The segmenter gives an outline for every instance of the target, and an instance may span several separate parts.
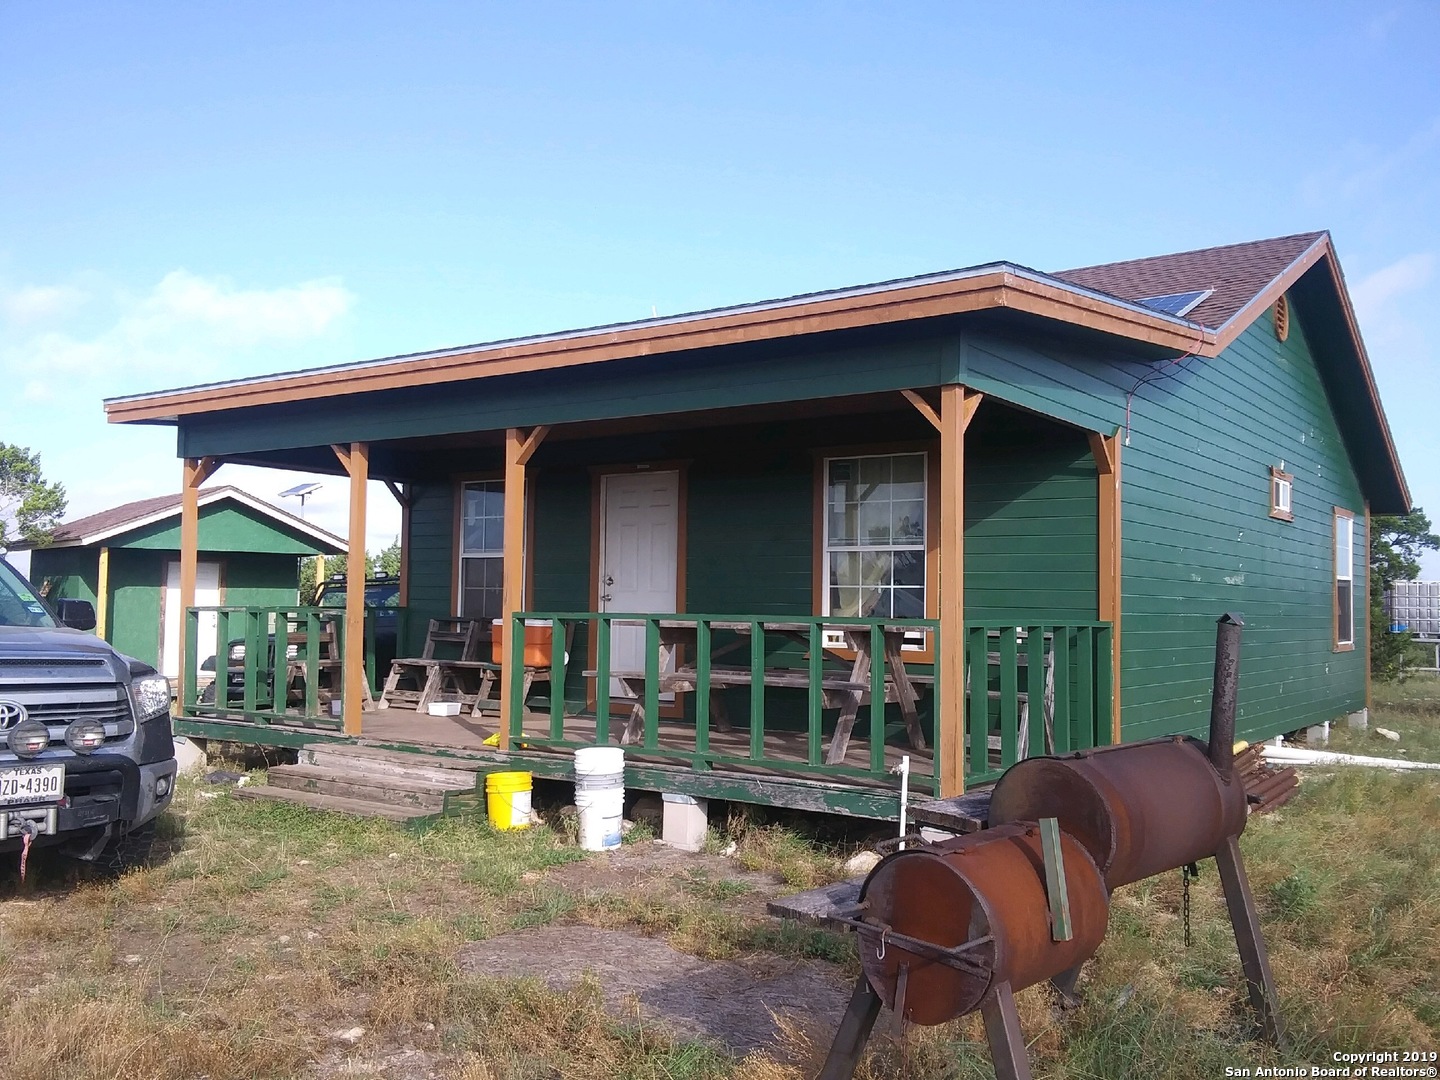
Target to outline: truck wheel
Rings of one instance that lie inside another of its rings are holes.
[[[152,820],[126,833],[112,838],[94,860],[93,865],[102,871],[116,874],[144,865],[150,858],[156,837],[156,822]]]

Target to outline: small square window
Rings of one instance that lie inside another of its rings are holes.
[[[1269,516],[1283,521],[1293,521],[1292,501],[1293,489],[1293,475],[1274,467],[1270,468],[1270,505]]]

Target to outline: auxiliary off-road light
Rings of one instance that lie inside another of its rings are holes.
[[[102,723],[92,718],[78,719],[68,726],[65,733],[65,742],[73,751],[83,754],[89,754],[102,747],[105,741],[105,731]]]
[[[167,776],[162,776],[157,779],[155,785],[155,793],[157,798],[163,798],[168,794],[171,788],[171,778]]]
[[[48,746],[50,741],[48,728],[41,722],[34,720],[26,720],[10,730],[7,737],[7,744],[12,752],[21,757],[33,757],[44,751]]]

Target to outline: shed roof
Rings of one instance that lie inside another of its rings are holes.
[[[103,542],[180,515],[182,507],[182,495],[176,493],[135,501],[62,523],[53,534],[49,547],[81,547]],[[232,500],[290,530],[301,533],[316,543],[317,549],[328,554],[344,553],[348,549],[346,540],[301,518],[231,485],[200,489],[198,500],[201,508],[228,500]],[[15,549],[33,548],[37,545],[17,542]]]

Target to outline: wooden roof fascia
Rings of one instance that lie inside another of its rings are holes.
[[[555,369],[578,365],[834,331],[1004,307],[1176,350],[1192,350],[1198,327],[1079,287],[1065,287],[1005,269],[957,279],[715,315],[657,326],[649,325],[488,347],[340,370],[326,369],[240,383],[106,401],[107,420],[114,423],[175,422],[182,416],[301,400]]]
[[[1328,232],[1323,234],[1260,292],[1232,316],[1216,332],[1215,356],[1223,351],[1248,329],[1251,323],[1288,291],[1317,262],[1328,255],[1333,265],[1336,261]]]
[[[1325,232],[1284,271],[1225,323],[1217,332],[1213,355],[1218,355],[1244,333],[1252,323],[1298,283],[1302,277],[1323,260],[1336,295],[1352,346],[1356,355],[1375,425],[1379,432],[1389,464],[1407,505],[1411,505],[1411,497],[1374,377],[1373,371],[1352,304],[1329,233]]]
[[[1386,413],[1381,402],[1373,371],[1338,260],[1331,249],[1327,267],[1357,358],[1376,426],[1379,432],[1393,473],[1407,509],[1413,508],[1413,499],[1399,459]]]

